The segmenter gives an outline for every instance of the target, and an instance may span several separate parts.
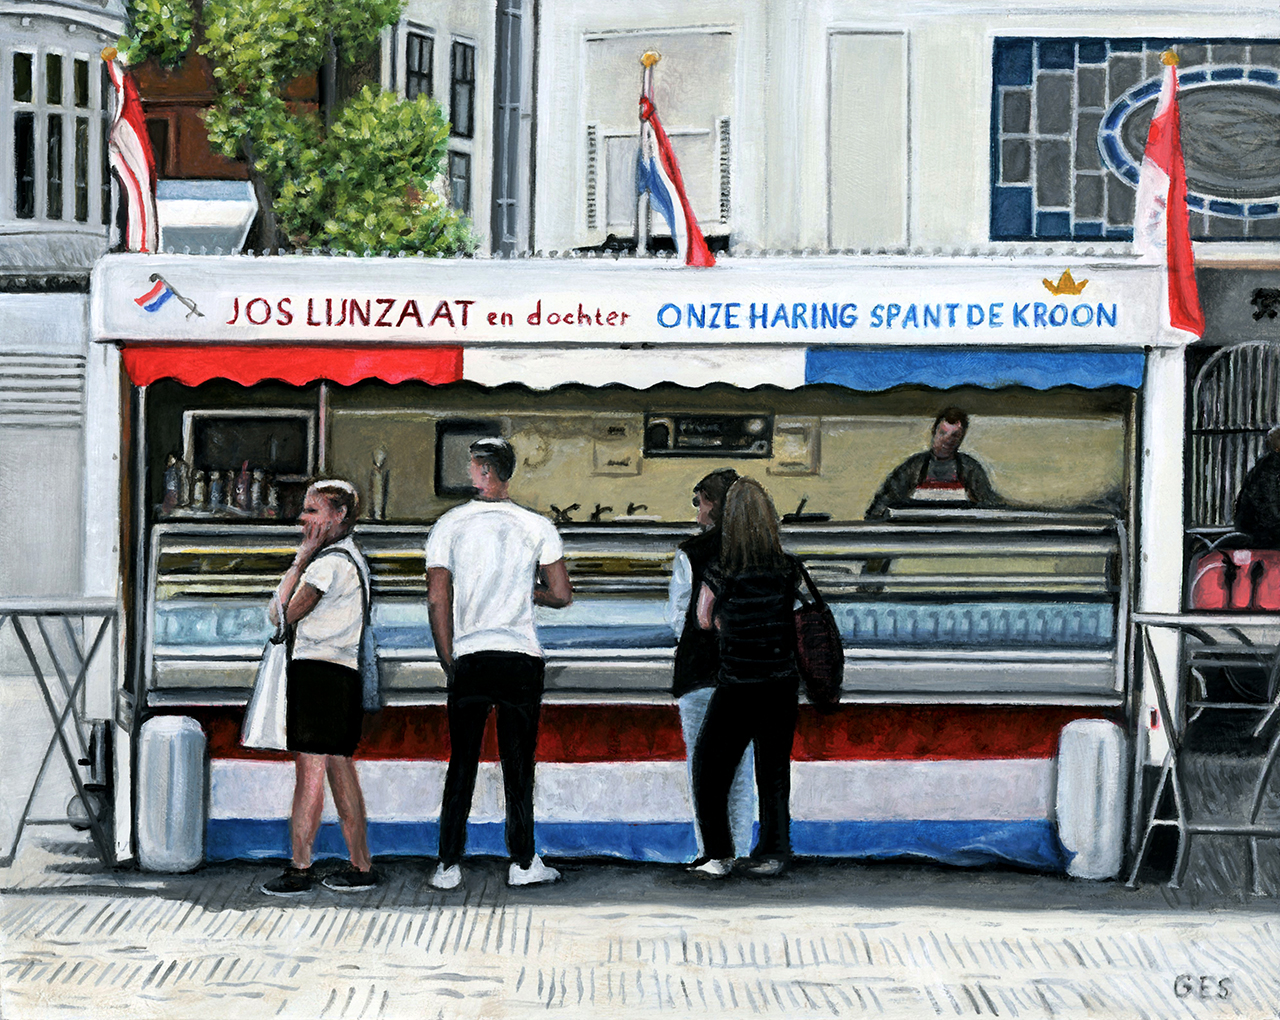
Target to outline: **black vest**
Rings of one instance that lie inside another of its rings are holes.
[[[672,694],[677,698],[693,690],[714,685],[720,667],[719,640],[715,630],[700,630],[697,621],[697,606],[700,589],[706,577],[708,567],[719,559],[721,533],[719,528],[713,528],[683,542],[680,547],[689,559],[692,570],[692,588],[684,625],[675,654]]]
[[[720,626],[719,634],[721,659],[719,683],[728,684],[768,681],[798,682],[799,676],[796,661],[796,636],[794,612],[798,575],[797,563],[789,557],[787,566],[776,573],[753,573],[723,578],[718,586],[715,610]]]

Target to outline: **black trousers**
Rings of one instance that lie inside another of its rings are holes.
[[[444,789],[440,823],[439,861],[447,867],[459,863],[465,853],[467,820],[471,805],[485,726],[491,709],[497,709],[497,732],[506,803],[506,842],[511,859],[526,868],[534,858],[533,799],[535,749],[545,669],[543,659],[525,654],[493,651],[457,657],[447,699],[451,751]]]
[[[707,857],[721,860],[734,856],[728,816],[728,797],[735,770],[748,743],[755,741],[755,765],[760,817],[759,834],[753,857],[785,857],[790,855],[790,762],[797,715],[798,683],[794,681],[766,681],[746,683],[728,683],[715,688],[693,756],[695,806]]]

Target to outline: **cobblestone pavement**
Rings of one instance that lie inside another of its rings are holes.
[[[467,862],[465,887],[441,894],[425,886],[429,861],[384,861],[382,885],[376,891],[341,895],[321,888],[289,901],[263,896],[257,886],[277,869],[267,864],[217,865],[183,877],[104,870],[73,834],[51,831],[28,839],[15,865],[0,871],[0,1017],[9,1018],[141,1016],[187,1018],[380,1018],[673,1015],[807,1017],[1280,1017],[1280,913],[1273,898],[1200,900],[1176,897],[1154,881],[1137,890],[1006,871],[948,870],[921,865],[801,862],[781,879],[700,882],[669,866],[566,862],[562,884],[509,890],[498,861]]]

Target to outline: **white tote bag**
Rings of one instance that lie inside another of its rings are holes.
[[[287,750],[286,711],[288,650],[283,625],[277,627],[277,634],[266,644],[256,677],[253,692],[245,713],[240,741],[244,747],[275,750]]]

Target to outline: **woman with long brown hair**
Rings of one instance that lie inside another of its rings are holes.
[[[733,864],[727,800],[735,768],[747,744],[754,741],[760,820],[758,840],[745,869],[753,875],[780,875],[790,855],[790,757],[796,722],[799,678],[796,657],[794,610],[799,572],[798,562],[782,550],[775,507],[764,488],[751,478],[739,478],[727,492],[721,519],[721,551],[718,566],[709,571],[698,596],[698,625],[718,632],[721,667],[694,754],[695,804],[708,860],[693,870],[709,878],[728,876]]]
[[[697,524],[705,530],[682,542],[673,560],[668,603],[668,620],[678,639],[674,662],[672,692],[677,701],[685,746],[690,794],[693,798],[693,755],[719,672],[719,646],[717,634],[697,626],[697,596],[708,570],[719,560],[721,542],[720,519],[727,491],[739,477],[733,468],[721,467],[707,474],[692,488]],[[754,757],[749,744],[736,769],[729,796],[729,819],[736,856],[747,856],[752,846],[754,818]],[[700,864],[706,859],[700,830],[695,819],[694,832],[697,849],[695,863]]]

